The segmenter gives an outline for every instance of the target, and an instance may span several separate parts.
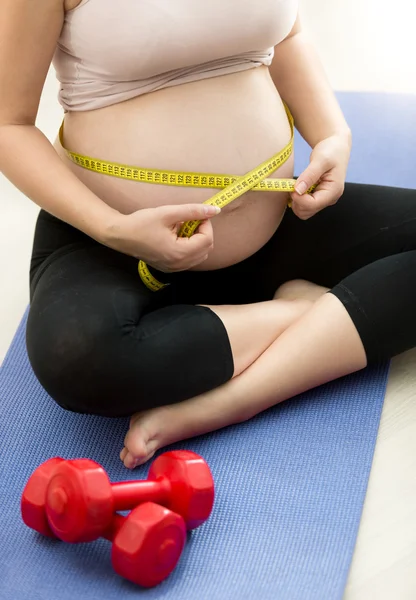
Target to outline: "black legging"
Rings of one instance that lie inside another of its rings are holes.
[[[146,289],[137,273],[137,260],[104,247],[70,226],[41,211],[36,229],[31,269],[31,304],[27,327],[27,345],[30,362],[40,382],[55,401],[68,410],[111,416],[127,416],[137,411],[190,398],[225,383],[233,374],[233,360],[227,333],[220,319],[210,310],[195,304],[243,304],[271,299],[277,288],[286,281],[301,278],[329,287],[345,306],[359,332],[369,363],[390,358],[416,345],[416,190],[347,184],[345,193],[336,206],[328,208],[309,220],[301,222],[289,209],[272,239],[256,254],[235,266],[210,272],[185,272],[169,276],[153,271],[160,280],[170,279],[171,285],[156,294]]]

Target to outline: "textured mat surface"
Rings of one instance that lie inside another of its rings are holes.
[[[202,454],[210,464],[216,483],[217,494],[214,512],[210,520],[190,537],[178,567],[168,580],[153,590],[142,590],[120,579],[110,568],[110,543],[103,541],[73,546],[42,538],[25,527],[20,519],[19,502],[22,489],[31,472],[43,461],[52,456],[89,457],[103,464],[113,481],[129,477],[117,458],[127,426],[127,420],[112,420],[69,414],[56,407],[39,386],[28,364],[25,349],[23,320],[0,373],[0,600],[111,599],[138,597],[172,600],[277,600],[338,600],[342,598],[354,547],[369,475],[385,390],[388,369],[386,365],[339,380],[272,409],[247,423],[176,445]],[[352,126],[356,145],[349,174],[351,180],[415,187],[399,159],[387,168],[383,143],[400,148],[401,161],[411,164],[410,136],[402,124],[415,119],[414,98],[340,93],[340,100]],[[297,146],[298,173],[307,161],[307,151],[304,145]],[[135,478],[145,478],[147,467],[135,470]],[[396,108],[401,116],[400,123],[396,117]]]

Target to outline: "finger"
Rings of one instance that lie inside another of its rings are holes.
[[[338,201],[342,194],[342,190],[337,185],[337,188],[327,189],[320,189],[316,190],[313,194],[315,205],[317,210],[320,210],[328,206],[334,205]]]
[[[292,210],[299,218],[304,220],[319,212],[326,207],[335,204],[339,198],[341,194],[335,193],[333,189],[320,189],[311,194],[299,195],[294,193],[292,197]]]
[[[324,173],[325,173],[330,169],[331,165],[329,158],[325,156],[320,155],[317,157],[312,159],[309,165],[297,179],[295,186],[295,192],[300,195],[303,195],[310,187],[318,182]]]
[[[182,245],[180,246],[188,252],[193,252],[206,251],[209,247],[213,245],[214,239],[213,230],[212,225],[210,221],[206,220],[206,221],[201,222],[194,234],[190,237],[183,237],[177,238],[177,242]]]
[[[292,204],[292,208],[294,212],[298,211],[309,212],[314,210],[316,204],[314,196],[315,195],[309,194],[300,195],[295,192],[291,193]]]
[[[161,207],[163,217],[166,224],[171,225],[180,222],[199,220],[205,220],[219,214],[221,209],[218,207],[205,204],[184,204],[182,205],[172,205]]]
[[[305,208],[294,203],[293,202],[291,207],[292,211],[298,218],[302,220],[306,220],[308,219],[315,214],[315,210],[310,208],[306,209]]]
[[[209,252],[205,250],[197,254],[187,255],[183,257],[180,261],[176,262],[175,266],[170,266],[172,267],[162,270],[165,272],[173,273],[191,269],[191,268],[200,264],[206,260],[209,256]],[[210,251],[213,247],[209,248]]]
[[[213,241],[213,229],[212,224],[210,220],[206,220],[201,222],[196,231],[194,235],[194,236],[199,234],[204,235],[208,237]]]

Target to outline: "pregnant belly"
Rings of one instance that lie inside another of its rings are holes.
[[[207,172],[242,176],[272,156],[286,145],[290,138],[290,128],[283,104],[265,66],[241,73],[214,78],[169,88],[138,97],[132,100],[94,111],[68,114],[65,119],[64,147],[77,153],[108,161],[162,170]],[[213,269],[225,267],[245,259],[264,245],[276,230],[283,216],[288,199],[287,194],[279,192],[248,192],[229,205],[212,222],[214,230],[214,249],[199,269]],[[98,196],[109,205],[126,215],[140,209],[170,204],[201,203],[215,194],[217,190],[168,186],[129,181],[91,172],[71,163],[57,140],[54,147],[71,170]],[[293,156],[283,166],[273,173],[271,177],[293,177]]]

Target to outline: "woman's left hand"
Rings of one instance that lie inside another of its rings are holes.
[[[291,206],[294,213],[302,220],[308,219],[326,207],[335,204],[343,194],[347,169],[351,150],[351,139],[349,134],[337,134],[324,139],[315,146],[310,157],[310,164],[298,178],[296,183],[295,190],[291,195]],[[311,194],[306,192],[313,184],[319,184]]]

